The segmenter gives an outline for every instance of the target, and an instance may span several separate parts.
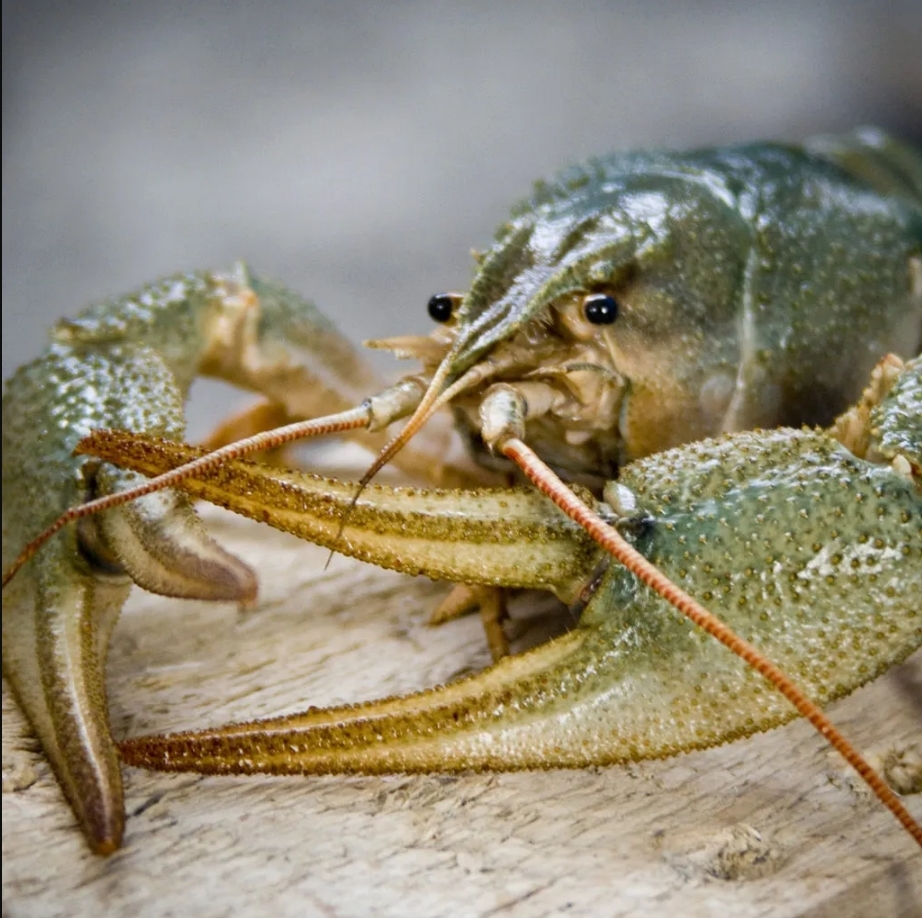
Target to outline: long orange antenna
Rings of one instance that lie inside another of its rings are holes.
[[[501,445],[501,452],[518,465],[534,485],[589,534],[594,540],[632,573],[694,623],[723,644],[774,685],[778,690],[848,762],[922,848],[922,829],[892,790],[840,732],[821,709],[778,667],[670,580],[622,537],[620,533],[580,500],[526,444],[517,438],[510,438]]]

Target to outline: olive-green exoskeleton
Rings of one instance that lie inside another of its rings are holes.
[[[467,294],[436,294],[428,310],[439,323],[433,333],[374,343],[422,361],[423,370],[382,391],[343,338],[311,306],[245,270],[172,278],[57,325],[48,351],[9,380],[3,402],[4,568],[34,535],[73,505],[132,484],[132,474],[72,449],[93,428],[114,427],[181,440],[183,394],[197,372],[235,380],[281,403],[280,416],[336,414],[311,430],[378,430],[409,416],[405,430],[379,456],[441,471],[433,454],[402,449],[436,408],[449,405],[472,454],[485,465],[539,469],[541,491],[621,523],[639,553],[769,656],[820,701],[846,694],[922,644],[916,597],[922,594],[920,367],[894,359],[857,422],[862,449],[822,431],[739,433],[757,428],[826,424],[859,399],[876,365],[889,353],[912,361],[922,345],[922,155],[871,128],[843,137],[700,151],[621,153],[566,170],[519,205],[482,256]],[[230,464],[181,487],[374,563],[464,584],[480,603],[500,602],[495,586],[550,589],[567,603],[587,602],[577,630],[524,656],[504,659],[479,676],[420,696],[286,719],[288,734],[256,724],[181,738],[132,740],[122,746],[124,759],[157,767],[239,771],[243,749],[249,770],[281,772],[415,771],[586,765],[665,755],[745,735],[795,716],[787,701],[764,690],[763,679],[615,564],[599,579],[605,549],[536,491],[407,492],[369,486],[356,502],[354,487],[300,477],[281,490],[246,465]],[[201,533],[185,497],[169,490],[83,518],[37,549],[3,593],[3,667],[94,850],[107,854],[121,843],[124,815],[117,753],[109,730],[103,676],[107,639],[131,581],[167,594],[250,601],[255,593],[254,574]],[[97,437],[96,453],[153,475],[191,455],[107,453]],[[885,614],[889,624],[873,648],[874,663],[836,651]],[[499,611],[492,620],[495,655],[504,652]],[[861,555],[867,576],[857,583],[848,559]],[[717,713],[728,691],[737,699],[733,711]],[[364,730],[369,716],[388,730]]]

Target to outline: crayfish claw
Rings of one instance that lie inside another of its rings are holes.
[[[94,852],[108,855],[120,846],[124,825],[123,793],[119,759],[110,736],[104,669],[109,634],[130,589],[130,581],[122,575],[102,576],[89,572],[80,573],[72,563],[73,550],[63,538],[46,553],[41,571],[17,578],[4,593],[3,640],[4,674],[28,717]],[[17,610],[26,610],[29,614],[13,614]]]
[[[223,549],[207,532],[186,497],[171,490],[151,494],[83,521],[88,524],[81,531],[85,548],[92,532],[93,556],[107,555],[139,585],[152,592],[179,598],[236,602],[247,606],[255,602],[258,586],[256,575],[249,566]],[[127,475],[119,470],[104,466],[99,474],[106,491],[110,493],[119,490],[118,482]]]

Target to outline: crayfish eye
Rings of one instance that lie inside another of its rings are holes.
[[[606,325],[614,323],[618,316],[619,307],[617,302],[611,295],[600,293],[588,295],[583,302],[583,312],[587,321],[596,325]]]
[[[431,318],[437,322],[442,323],[448,322],[452,316],[456,301],[456,297],[451,294],[445,293],[433,295],[429,300],[427,306],[428,312]]]

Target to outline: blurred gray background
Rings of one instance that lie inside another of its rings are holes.
[[[922,1],[726,3],[649,0],[633,3],[350,2],[44,3],[3,3],[3,375],[39,352],[48,323],[94,300],[179,269],[228,266],[238,257],[311,296],[356,339],[428,329],[425,303],[432,292],[465,287],[471,272],[470,248],[486,244],[509,206],[538,178],[575,159],[625,146],[711,144],[769,137],[790,139],[870,121],[922,141]],[[208,427],[220,394],[211,388],[193,404],[193,433]]]

